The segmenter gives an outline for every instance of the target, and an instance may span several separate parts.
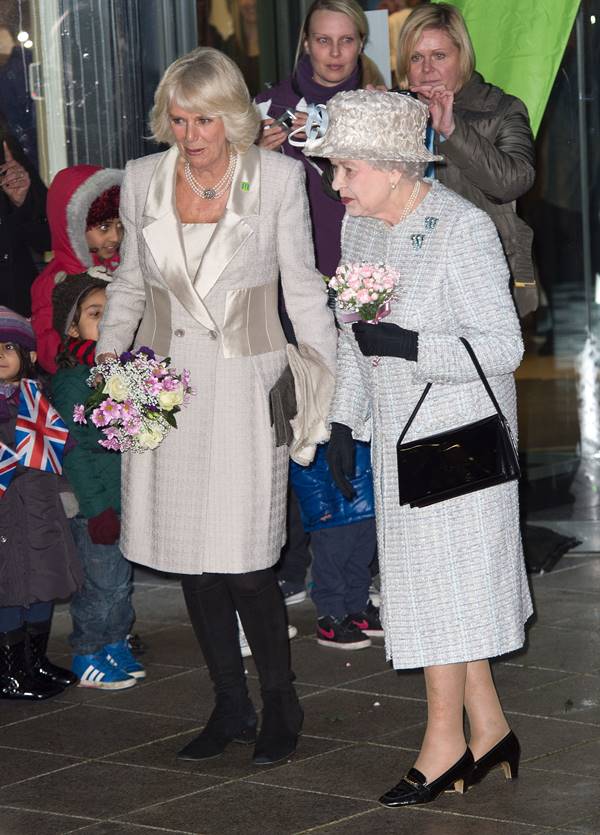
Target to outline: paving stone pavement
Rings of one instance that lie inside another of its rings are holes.
[[[211,691],[207,673],[187,620],[180,590],[174,579],[138,570],[134,600],[138,616],[136,630],[146,643],[147,680],[126,692],[102,693],[76,688],[55,699],[35,705],[0,701],[0,835],[54,835],[77,832],[92,835],[138,835],[164,832],[203,835],[278,833],[454,835],[540,835],[544,833],[600,833],[600,555],[573,554],[564,558],[552,573],[533,578],[537,615],[524,650],[495,664],[495,676],[510,722],[522,742],[523,756],[519,780],[507,783],[499,769],[463,796],[449,793],[428,806],[391,811],[378,805],[376,798],[399,779],[414,759],[423,731],[426,712],[421,672],[396,673],[386,665],[380,639],[368,650],[346,653],[318,646],[313,638],[314,614],[310,601],[288,608],[290,620],[300,633],[292,643],[293,663],[305,712],[304,732],[293,760],[270,768],[251,765],[251,747],[231,745],[222,757],[198,764],[176,761],[175,752],[201,728],[211,710]],[[55,662],[68,664],[69,611],[62,605],[55,614],[50,656]],[[256,670],[249,658],[247,666],[251,690],[258,703]]]

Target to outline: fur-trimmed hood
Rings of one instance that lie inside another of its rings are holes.
[[[122,184],[123,171],[118,169],[107,169],[91,165],[77,165],[59,171],[54,178],[48,190],[47,214],[51,232],[53,253],[57,268],[63,270],[68,274],[82,273],[94,264],[85,236],[87,215],[92,204],[103,192],[113,186]]]
[[[100,260],[90,252],[85,237],[87,216],[92,203],[105,191],[115,185],[121,185],[124,171],[116,169],[106,169],[90,165],[76,165],[58,172],[48,190],[47,215],[51,231],[52,247],[54,256],[34,282],[31,289],[32,311],[32,324],[37,340],[38,363],[47,371],[53,374],[56,370],[55,358],[60,345],[60,336],[53,328],[52,295],[57,274],[77,275],[85,272],[94,265],[100,264]]]

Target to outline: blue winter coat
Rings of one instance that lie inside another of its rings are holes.
[[[370,451],[370,444],[362,442],[355,442],[355,475],[350,481],[356,493],[352,501],[345,499],[333,481],[326,459],[328,444],[319,445],[313,463],[307,467],[301,466],[292,461],[290,467],[290,480],[298,500],[304,529],[308,532],[319,529],[340,526],[375,517]]]

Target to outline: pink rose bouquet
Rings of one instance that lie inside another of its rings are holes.
[[[335,274],[328,283],[328,287],[335,291],[337,307],[343,312],[337,314],[341,322],[365,321],[375,323],[390,314],[390,304],[400,277],[398,272],[387,265],[382,263],[370,264],[363,261],[339,265]]]
[[[190,386],[190,374],[185,368],[180,375],[169,365],[170,358],[159,360],[150,348],[142,347],[135,352],[127,352],[92,367],[87,383],[95,389],[85,403],[74,406],[73,418],[76,423],[86,424],[88,419],[106,436],[98,443],[107,449],[122,452],[141,452],[158,447],[171,428],[177,428],[175,415],[189,403],[190,398],[195,392]]]

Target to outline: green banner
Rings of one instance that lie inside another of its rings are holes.
[[[454,4],[463,14],[474,45],[477,69],[485,79],[524,101],[529,111],[533,133],[537,133],[579,6],[579,0],[536,0],[532,2],[525,0],[454,0]]]

